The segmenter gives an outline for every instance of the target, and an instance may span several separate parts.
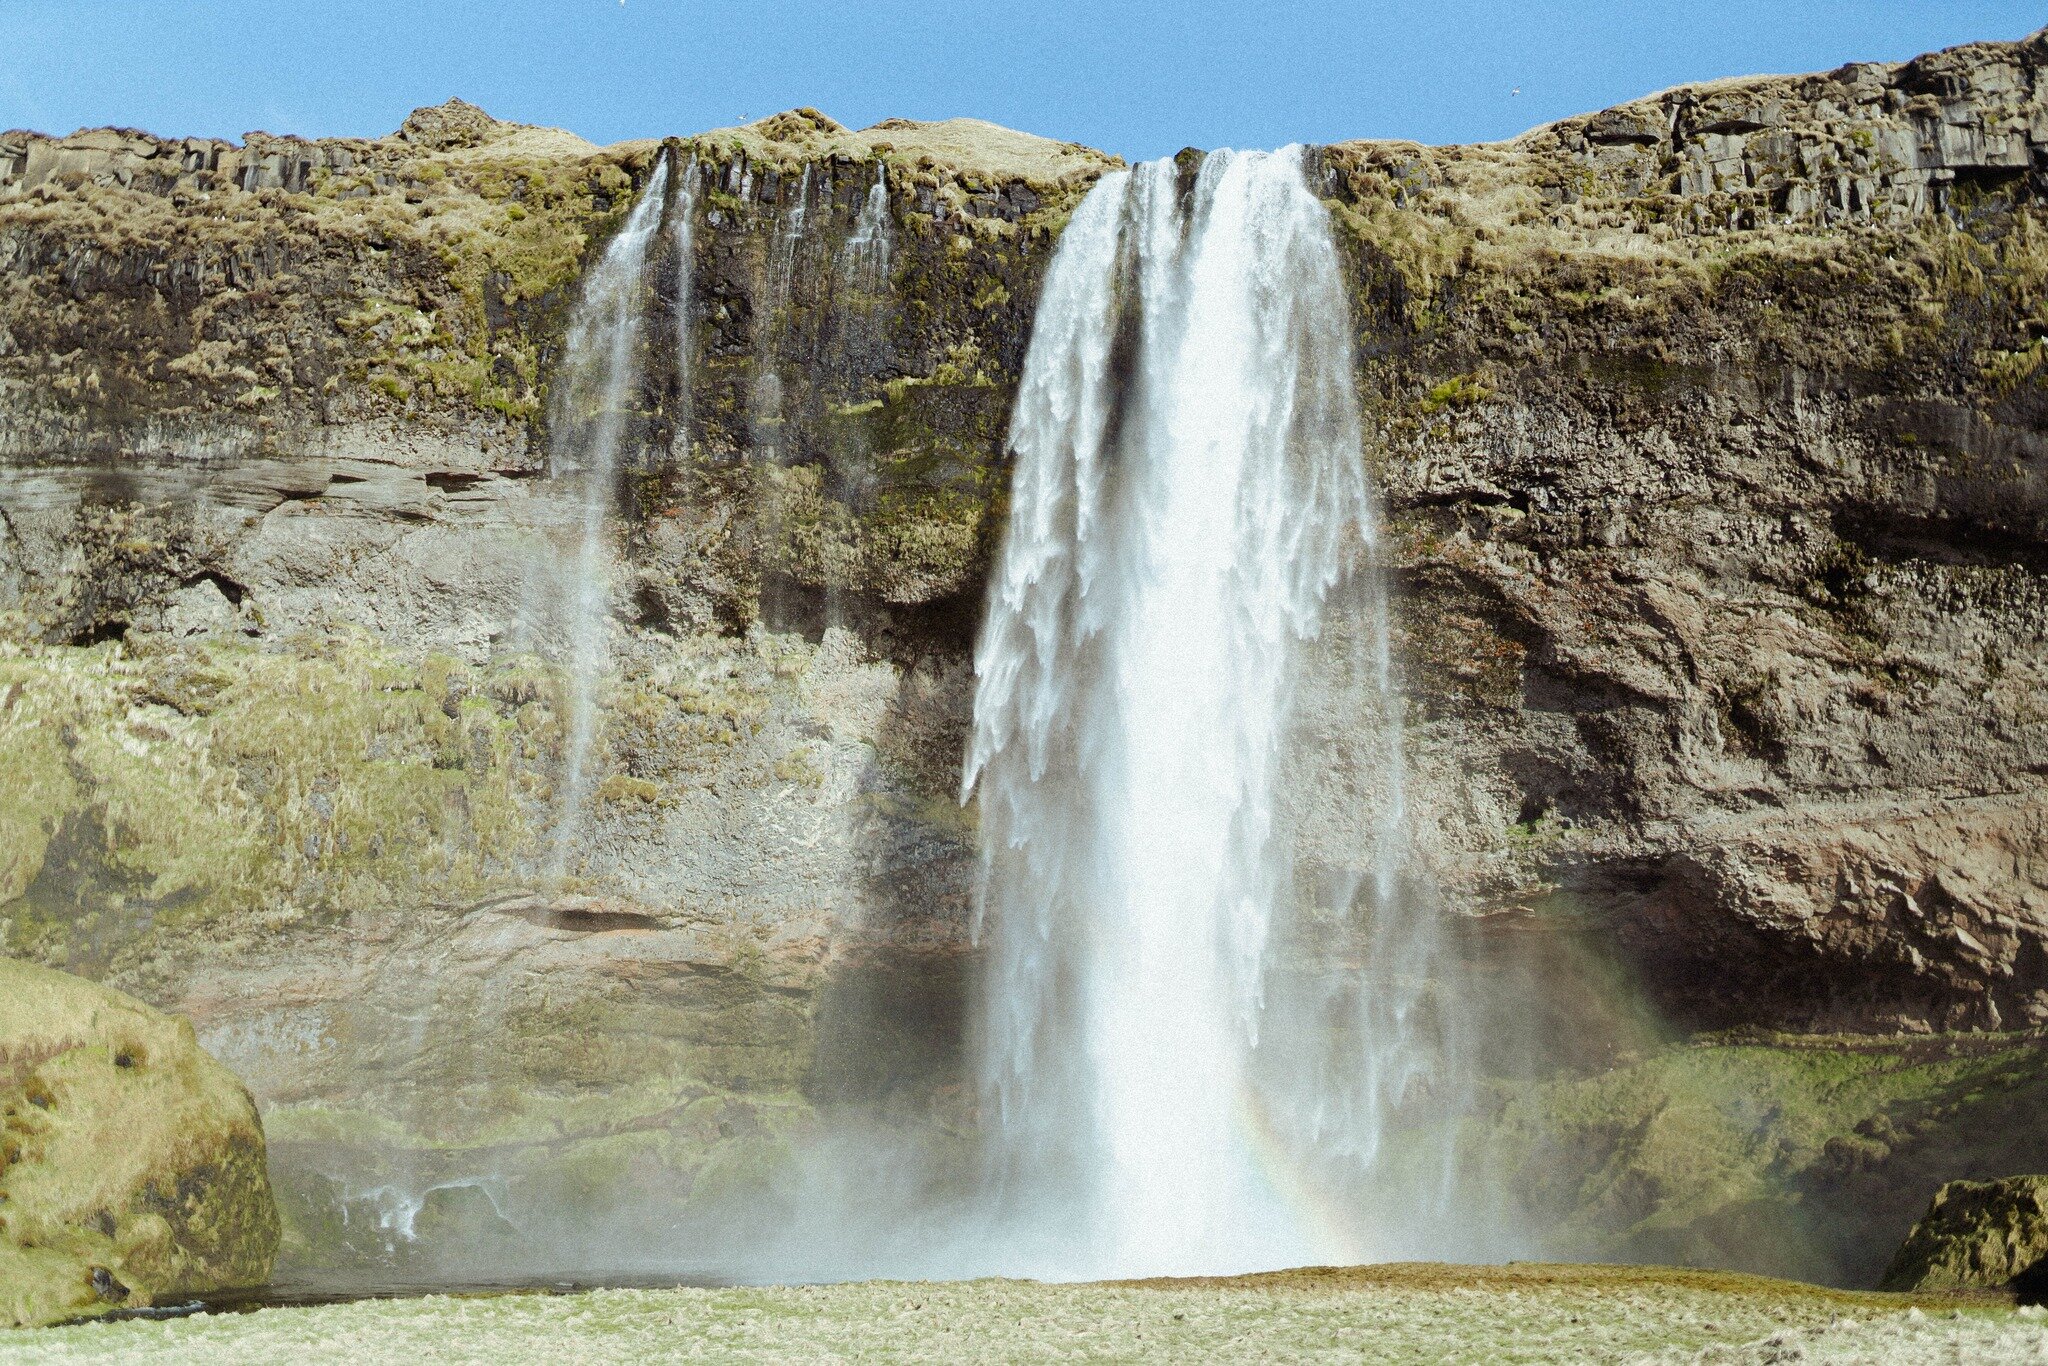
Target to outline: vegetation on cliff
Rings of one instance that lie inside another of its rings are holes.
[[[2048,1176],[2017,1176],[1995,1181],[1954,1181],[1943,1185],[1886,1270],[1882,1281],[1886,1289],[1899,1290],[2024,1287],[2026,1299],[2039,1304],[2048,1295],[2048,1210]]]
[[[2048,1069],[2038,1037],[1923,1040],[1756,1035],[1666,1047],[1603,1069],[1503,1089],[1500,1107],[1474,1135],[1474,1159],[1501,1173],[1531,1225],[1551,1230],[1546,1244],[1559,1256],[1732,1267],[1851,1285],[1873,1285],[1933,1193],[1959,1174],[1981,1178],[2048,1165],[2048,1138],[2033,1119],[2048,1107]]]
[[[0,804],[0,837],[9,852],[0,884],[0,917],[8,952],[148,982],[167,943],[207,942],[215,953],[295,924],[474,897],[497,878],[518,877],[532,848],[531,808],[546,792],[540,764],[556,741],[554,711],[539,699],[548,675],[515,660],[480,678],[445,656],[403,664],[362,638],[342,637],[281,653],[228,642],[143,649],[0,646],[0,746],[7,753],[10,781]]]

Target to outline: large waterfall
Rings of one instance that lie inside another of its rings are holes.
[[[1010,434],[1016,462],[1011,517],[976,658],[978,686],[965,792],[978,797],[983,857],[978,928],[985,949],[977,1043],[991,1182],[1023,1233],[1014,1267],[1057,1276],[1222,1272],[1357,1257],[1372,1241],[1356,1177],[1381,1159],[1381,1131],[1420,1070],[1415,975],[1396,971],[1383,987],[1303,986],[1280,962],[1299,916],[1355,928],[1362,952],[1415,960],[1428,932],[1402,905],[1400,744],[1345,292],[1325,210],[1305,184],[1299,152],[1208,155],[1192,178],[1172,159],[1105,176],[1073,215],[1044,286]],[[1318,837],[1295,812],[1301,791],[1335,780],[1351,788],[1347,829],[1322,831],[1317,898],[1297,875],[1296,849]]]

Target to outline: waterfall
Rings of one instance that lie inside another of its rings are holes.
[[[875,180],[867,194],[853,231],[843,249],[843,270],[848,281],[857,289],[872,293],[880,292],[888,283],[892,246],[886,166],[877,164]]]
[[[1429,930],[1401,898],[1403,818],[1399,715],[1358,407],[1348,301],[1326,217],[1292,152],[1208,155],[1190,186],[1171,159],[1104,176],[1072,216],[1044,285],[1009,436],[1015,459],[1010,522],[976,655],[977,693],[963,795],[978,798],[983,855],[975,928],[984,950],[975,1027],[982,1115],[1004,1218],[1029,1223],[1014,1270],[1057,1276],[1214,1273],[1358,1256],[1359,1173],[1370,1175],[1384,1127],[1423,1067],[1412,972],[1382,992],[1295,985],[1280,954],[1305,914],[1363,930],[1361,952],[1428,966]],[[1300,790],[1338,790],[1353,828],[1324,832],[1318,863],[1350,861],[1328,904],[1308,907],[1296,874]]]
[[[588,278],[570,320],[563,363],[553,396],[551,464],[556,477],[573,470],[578,479],[577,547],[567,566],[566,610],[569,663],[565,757],[552,862],[557,877],[563,873],[588,808],[591,752],[596,729],[596,696],[608,665],[609,576],[607,523],[632,399],[642,372],[643,291],[649,247],[658,225],[668,176],[668,160],[662,157],[636,205]]]
[[[812,167],[806,163],[801,174],[795,198],[776,236],[770,274],[770,303],[775,310],[788,305],[793,284],[798,251],[806,231],[812,180]]]
[[[782,366],[807,364],[801,315],[795,299],[799,268],[808,264],[806,243],[813,178],[812,165],[806,162],[788,208],[778,206],[764,250],[762,282],[754,311],[754,367],[747,398],[747,428],[754,462],[763,469],[764,493],[758,504],[758,530],[770,564],[779,565],[787,525],[784,490],[777,471],[790,457],[785,426],[785,391]],[[758,598],[760,619],[767,629],[779,631],[791,627],[786,582],[779,573],[764,574]]]
[[[678,203],[672,218],[671,233],[677,280],[672,312],[674,333],[677,404],[672,426],[672,449],[680,456],[688,455],[694,359],[696,345],[694,307],[695,224],[700,166],[694,153],[685,167],[678,188]]]
[[[794,198],[786,212],[779,213],[766,249],[765,276],[756,311],[755,332],[756,368],[749,395],[749,436],[754,447],[772,464],[783,457],[783,383],[776,364],[786,358],[792,322],[792,300],[799,257],[807,226],[813,172],[807,162],[800,177]]]

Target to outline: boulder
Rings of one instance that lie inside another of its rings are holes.
[[[420,107],[411,113],[396,134],[398,138],[421,147],[438,150],[475,146],[488,140],[501,125],[483,109],[459,98],[452,98],[438,106]]]
[[[1897,1291],[1930,1291],[1978,1287],[1995,1288],[2037,1281],[2042,1267],[2048,1267],[2048,1176],[2016,1176],[1992,1182],[1953,1181],[1941,1187],[1925,1216],[1916,1224],[1883,1277],[1882,1288]]]
[[[228,1070],[200,1049],[191,1026],[109,988],[60,972],[0,958],[0,1325],[25,1326],[192,1299],[209,1292],[260,1285],[269,1278],[279,1236],[258,1112],[246,1089]]]

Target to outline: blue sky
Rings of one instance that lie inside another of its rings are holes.
[[[0,0],[0,124],[57,132],[112,123],[168,134],[240,135],[244,130],[366,136],[392,131],[410,108],[460,94],[502,118],[562,126],[599,142],[704,130],[806,103],[856,127],[884,118],[971,115],[1141,158],[1167,154],[1184,145],[1250,147],[1375,135],[1437,142],[1491,139],[1688,80],[1829,68],[1850,60],[1893,60],[1975,38],[2016,38],[2048,20],[2040,0],[1865,0],[1861,3],[1748,0],[1445,0],[1434,4],[1208,0],[625,0],[384,0],[318,3],[201,0]]]

